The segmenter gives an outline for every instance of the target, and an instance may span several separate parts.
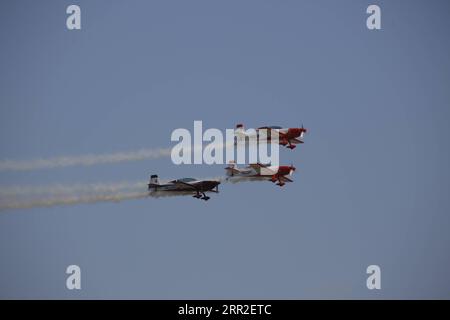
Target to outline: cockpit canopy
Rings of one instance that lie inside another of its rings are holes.
[[[264,127],[260,127],[259,129],[282,129],[282,127],[280,126],[268,126]]]
[[[180,178],[182,179],[178,179],[178,181],[189,183],[190,182],[196,181],[196,179],[192,178]]]

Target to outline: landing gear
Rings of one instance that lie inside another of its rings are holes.
[[[273,175],[271,179],[272,182],[274,183],[278,181],[277,185],[281,187],[285,185],[285,183],[281,180],[279,176],[275,175]]]
[[[207,201],[211,198],[209,196],[205,196],[207,195],[203,192],[200,193],[198,190],[196,195],[193,195],[194,198],[201,199],[205,201]]]
[[[292,149],[296,148],[296,146],[292,144],[290,140],[286,140],[284,139],[280,141],[279,144],[283,146],[285,146],[290,149]]]

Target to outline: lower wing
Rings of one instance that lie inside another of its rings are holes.
[[[293,182],[293,180],[285,176],[279,176],[279,180],[283,181],[284,182]]]
[[[295,138],[291,138],[293,139],[289,139],[289,142],[292,144],[299,144],[304,143],[303,141]]]
[[[193,189],[191,190],[196,191],[198,189],[195,185],[185,182],[177,180],[174,184],[181,189]]]

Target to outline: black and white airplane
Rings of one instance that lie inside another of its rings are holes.
[[[194,194],[193,197],[207,201],[211,198],[204,193],[209,192],[213,192],[218,193],[218,186],[220,183],[220,181],[214,180],[199,180],[192,178],[184,178],[170,181],[164,184],[160,184],[159,179],[157,175],[151,175],[150,180],[148,185],[148,189],[151,193],[154,192],[172,193],[187,194]]]

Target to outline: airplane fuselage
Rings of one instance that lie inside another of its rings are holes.
[[[220,181],[212,180],[198,180],[191,178],[186,178],[175,180],[169,182],[164,184],[160,184],[157,175],[152,175],[150,181],[148,185],[148,190],[150,191],[150,195],[154,195],[158,193],[166,193],[164,192],[183,194],[194,194],[194,197],[200,199],[207,201],[210,197],[206,196],[205,192],[214,192],[218,193],[218,186],[220,183]]]
[[[241,169],[237,169],[238,172],[233,173],[228,175],[250,177],[271,177],[274,175],[290,175],[292,170],[292,166],[267,166],[265,167],[261,167],[258,173],[254,168],[249,167]]]
[[[154,185],[149,185],[149,190],[160,191],[188,191],[195,192],[192,187],[191,187],[187,185],[177,185],[175,184],[170,183],[166,184]],[[205,192],[213,189],[219,185],[221,183],[218,181],[202,181],[201,183],[197,183],[196,185],[196,189],[197,189],[201,192]]]
[[[252,132],[245,131],[242,124],[238,124],[235,130],[236,134],[240,137],[246,136],[251,137],[256,134],[256,137],[259,141],[262,132],[264,133],[263,138],[265,138],[272,143],[273,139],[273,135],[276,134],[278,137],[278,143],[283,146],[293,149],[297,146],[295,145],[303,143],[303,134],[307,132],[307,129],[303,128],[303,126],[300,128],[283,128],[276,126],[269,126],[261,127]]]

